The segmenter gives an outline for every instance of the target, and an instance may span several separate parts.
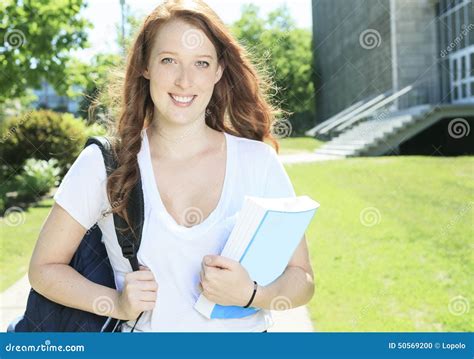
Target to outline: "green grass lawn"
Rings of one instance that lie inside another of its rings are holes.
[[[16,214],[11,217],[4,218],[0,223],[1,244],[0,257],[0,292],[6,289],[22,277],[28,270],[29,261],[40,230],[48,214],[53,203],[53,199],[49,199],[41,202],[36,206],[30,208],[21,214]],[[15,225],[19,223],[23,224]]]
[[[307,234],[311,257],[316,279],[316,293],[308,306],[316,331],[473,331],[472,310],[474,293],[471,281],[474,276],[473,245],[474,161],[472,157],[444,158],[410,156],[406,157],[363,158],[290,165],[286,166],[297,193],[309,195],[321,204]],[[10,227],[1,222],[2,245],[0,256],[1,271],[0,291],[5,289],[26,273],[29,259],[40,229],[52,204],[51,200],[41,203],[48,207],[30,208],[23,226]],[[467,309],[462,306],[471,305],[471,311],[457,316]]]
[[[307,233],[316,282],[316,294],[308,305],[316,331],[472,331],[474,327],[472,319],[474,265],[473,246],[474,161],[472,157],[440,158],[441,157],[402,157],[360,158],[286,166],[298,194],[307,194],[321,204]]]
[[[280,154],[291,154],[309,152],[313,152],[317,148],[321,146],[324,142],[318,140],[312,137],[289,137],[283,138],[278,140],[280,147]]]

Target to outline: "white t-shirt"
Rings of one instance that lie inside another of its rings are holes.
[[[227,157],[225,179],[220,199],[217,206],[207,218],[192,227],[179,226],[163,205],[156,183],[152,167],[149,145],[146,130],[142,130],[142,145],[138,155],[145,203],[145,218],[140,248],[137,255],[140,264],[147,266],[152,271],[159,286],[156,305],[153,311],[144,312],[134,331],[159,332],[201,332],[205,331],[224,332],[262,332],[273,325],[270,311],[262,309],[250,316],[237,319],[207,319],[192,307],[200,293],[198,287],[202,260],[205,255],[220,253],[235,223],[237,213],[241,209],[245,195],[263,197],[294,197],[295,193],[288,176],[273,147],[263,142],[239,137],[225,133]],[[97,145],[90,145],[82,151],[65,176],[54,197],[57,203],[85,228],[90,228],[97,222],[103,234],[103,240],[113,269],[117,288],[122,291],[125,274],[131,271],[130,263],[122,254],[116,235],[111,214],[103,215],[111,207],[106,194],[106,171],[101,151]],[[135,321],[128,321],[122,331],[129,331]]]

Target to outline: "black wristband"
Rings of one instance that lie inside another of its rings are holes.
[[[247,305],[242,308],[248,308],[251,304],[253,301],[255,297],[258,285],[256,281],[254,281],[254,287],[252,295],[250,299],[250,300]]]

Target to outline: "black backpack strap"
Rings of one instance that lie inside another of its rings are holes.
[[[138,167],[138,180],[130,192],[126,210],[132,228],[130,228],[124,218],[116,213],[113,214],[114,224],[117,237],[123,256],[129,260],[132,270],[139,271],[139,265],[137,255],[140,246],[144,220],[144,202],[140,172]],[[103,156],[107,174],[107,177],[117,168],[118,164],[114,155],[112,145],[108,138],[101,136],[93,136],[88,139],[84,147],[95,143],[100,149]],[[111,331],[115,332],[120,325],[126,321],[119,320]],[[133,332],[137,323],[143,314],[143,311],[137,318],[131,331]]]
[[[119,244],[122,250],[123,256],[129,260],[133,271],[139,270],[137,255],[140,246],[144,220],[144,203],[141,178],[139,171],[138,181],[132,189],[130,195],[127,207],[127,214],[133,228],[128,227],[126,220],[116,213],[113,214],[115,229]],[[112,145],[109,139],[103,136],[94,136],[87,139],[84,148],[92,144],[96,144],[100,149],[102,153],[108,177],[117,167],[117,162],[112,149]]]
[[[107,137],[101,136],[94,136],[88,138],[84,147],[85,148],[92,144],[96,144],[99,148],[101,150],[105,165],[106,169],[107,177],[117,168],[117,163],[113,154],[112,145],[110,141]]]
[[[137,256],[138,250],[140,246],[144,220],[144,203],[141,179],[139,174],[139,179],[131,191],[126,209],[129,220],[133,228],[129,228],[124,218],[115,213],[113,215],[117,233],[117,237],[121,248],[123,256],[129,260],[133,271],[139,270],[139,266]]]

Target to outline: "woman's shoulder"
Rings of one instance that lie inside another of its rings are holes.
[[[84,148],[83,148],[73,164],[72,167],[75,167],[75,172],[81,172],[81,174],[89,173],[93,176],[97,176],[102,179],[106,177],[105,165],[102,153],[98,145],[94,144],[91,144]]]
[[[91,228],[93,224],[100,220],[102,214],[109,206],[106,191],[106,173],[105,166],[100,148],[96,144],[91,144],[83,149],[63,178],[54,196],[55,201],[60,205],[78,222],[86,229]]]
[[[254,160],[258,158],[266,159],[271,155],[276,154],[275,149],[270,145],[262,141],[247,138],[243,137],[239,137],[231,134],[228,134],[235,143],[237,148],[237,150],[240,155],[244,155],[246,154],[252,157]]]

